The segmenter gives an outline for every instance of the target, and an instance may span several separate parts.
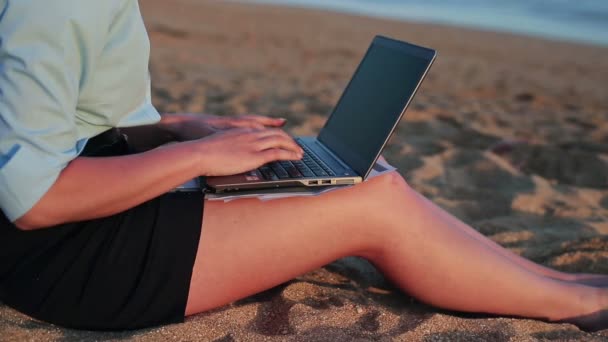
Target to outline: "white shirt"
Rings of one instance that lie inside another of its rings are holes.
[[[136,0],[0,0],[0,207],[9,220],[14,221],[31,209],[49,189],[69,162],[78,156],[88,139],[112,127],[137,126],[156,122],[161,118],[151,103],[148,65],[150,44]]]

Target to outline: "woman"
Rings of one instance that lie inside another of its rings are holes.
[[[254,116],[225,119],[212,116],[166,115],[161,118],[150,102],[148,70],[149,44],[136,0],[81,1],[55,0],[51,9],[44,0],[3,0],[0,15],[0,203],[0,299],[8,305],[41,320],[76,328],[99,329],[129,329],[180,321],[186,316],[215,308],[276,285],[342,257],[356,255],[369,259],[403,290],[428,303],[448,309],[510,315],[573,323],[590,330],[607,327],[608,291],[600,286],[608,281],[600,275],[567,274],[540,266],[505,250],[419,195],[395,172],[365,183],[314,198],[294,198],[265,202],[245,199],[228,203],[204,201],[201,194],[169,192],[178,185],[198,175],[228,175],[250,170],[274,160],[298,160],[303,152],[281,128],[285,120]],[[173,139],[181,142],[147,150]]]

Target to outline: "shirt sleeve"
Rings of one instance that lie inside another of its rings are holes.
[[[0,1],[0,207],[9,220],[14,221],[31,209],[49,189],[69,162],[77,156],[78,143],[75,115],[79,91],[79,84],[84,57],[92,52],[85,43],[86,37],[75,22],[67,16],[66,11],[39,1]],[[31,10],[35,4],[37,9]]]

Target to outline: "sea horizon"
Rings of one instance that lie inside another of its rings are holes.
[[[512,0],[508,2],[473,0],[453,0],[447,1],[429,0],[263,0],[252,0],[248,2],[320,9],[376,17],[409,21],[442,24],[500,32],[510,33],[556,40],[590,44],[608,47],[608,1],[598,0],[578,0],[574,2],[566,0]]]

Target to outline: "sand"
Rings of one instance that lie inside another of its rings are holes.
[[[566,271],[608,273],[608,49],[438,25],[407,23],[309,10],[197,0],[141,0],[141,5],[152,42],[151,68],[154,101],[159,110],[232,114],[255,113],[288,118],[287,130],[295,134],[314,134],[319,130],[374,35],[382,34],[432,47],[440,51],[437,61],[385,153],[413,187],[502,245],[537,262]],[[519,341],[554,340],[608,341],[608,331],[588,334],[569,324],[550,324],[533,320],[458,314],[425,306],[392,287],[370,264],[359,258],[346,258],[256,296],[188,319],[185,323],[132,332],[104,333],[68,330],[37,322],[1,305],[0,310],[0,341],[65,341],[88,340],[173,341]]]

